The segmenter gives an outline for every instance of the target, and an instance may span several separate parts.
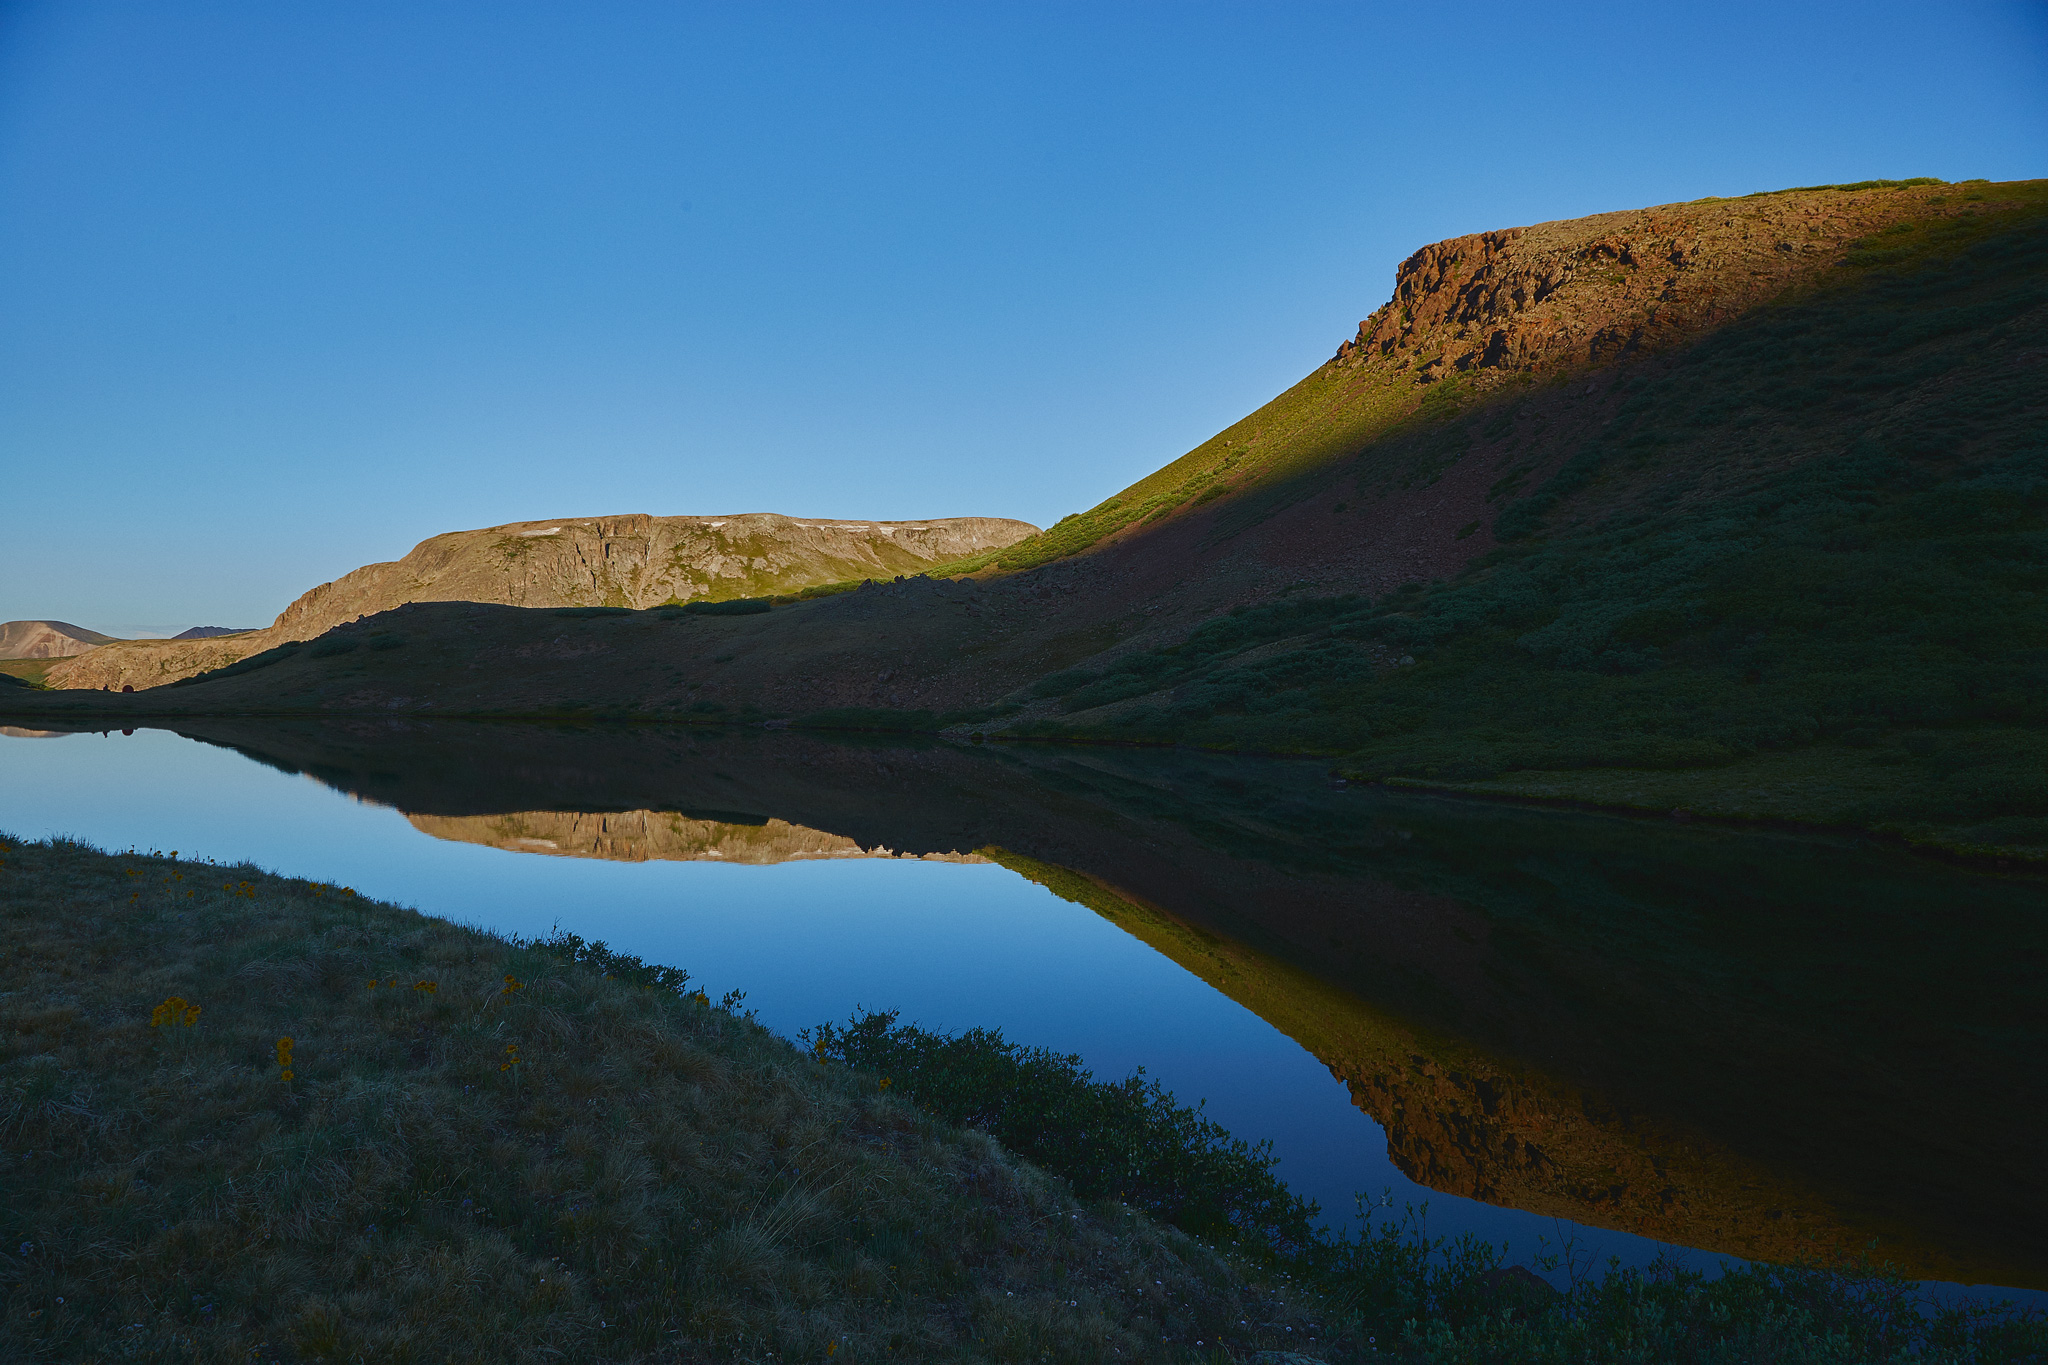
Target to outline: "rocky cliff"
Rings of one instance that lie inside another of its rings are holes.
[[[1014,543],[1038,529],[1024,522],[994,518],[956,518],[893,522],[847,521],[751,513],[709,518],[635,515],[525,522],[432,537],[398,561],[370,564],[302,594],[267,629],[214,638],[132,642],[101,658],[53,670],[48,681],[56,688],[153,687],[224,665],[285,642],[310,639],[339,624],[413,602],[478,602],[527,607],[602,606],[644,608],[671,602],[713,601],[787,593],[830,583],[919,573],[937,563]]]
[[[21,620],[0,623],[0,659],[34,659],[65,658],[83,654],[117,638],[64,622],[49,620]]]
[[[1468,235],[1424,247],[1400,264],[1393,296],[1340,347],[1333,365],[1364,371],[1376,357],[1424,385],[1448,374],[1550,370],[1598,363],[1680,342],[1814,277],[1818,268],[1839,262],[1846,243],[1907,216],[1925,212],[1926,201],[1944,195],[1923,192],[1799,192],[1659,207]]]

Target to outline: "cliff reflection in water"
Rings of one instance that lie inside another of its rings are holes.
[[[882,847],[865,848],[849,838],[771,818],[699,817],[679,812],[638,810],[625,812],[525,811],[494,815],[442,815],[407,813],[407,821],[422,832],[444,840],[477,844],[510,851],[627,861],[710,861],[762,865],[808,860],[914,857],[929,861],[980,863],[988,860],[976,854],[951,851],[909,854]]]
[[[1965,871],[1864,842],[1608,818],[1331,787],[1316,765],[1120,750],[837,743],[803,735],[438,723],[189,721],[180,731],[404,810],[427,833],[510,848],[605,857],[929,856],[980,853],[1096,910],[1268,1020],[1322,1060],[1387,1132],[1394,1161],[1421,1184],[1460,1195],[1731,1254],[1781,1259],[1880,1242],[1880,1253],[1928,1277],[2048,1288],[2048,1194],[2034,1137],[2044,1116],[2048,924],[2039,879]]]

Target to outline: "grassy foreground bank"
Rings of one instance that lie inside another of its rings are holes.
[[[1263,1185],[1259,1157],[1140,1086],[1099,1086],[1069,1060],[977,1033],[950,1040],[873,1016],[821,1034],[808,1054],[690,987],[686,976],[566,939],[524,945],[259,868],[5,840],[0,848],[0,1358],[15,1360],[301,1361],[1097,1360],[1774,1361],[2048,1359],[2048,1329],[1991,1315],[1921,1315],[1898,1279],[1766,1266],[1707,1282],[1674,1269],[1586,1278],[1563,1296],[1500,1266],[1488,1247],[1437,1247],[1399,1222],[1352,1241],[1305,1240],[1283,1186]],[[1160,1158],[1114,1139],[1126,1128],[1162,1135]],[[1213,1198],[1220,1184],[1259,1196]],[[1210,1229],[1206,1242],[1166,1223]]]
[[[236,867],[7,840],[0,888],[0,1359],[29,1360],[534,1361],[1181,1359],[1225,1333],[1238,1352],[1310,1332],[1302,1313],[1197,1241],[1110,1204],[1087,1205],[983,1136],[937,1122],[854,1071],[821,1064],[667,972],[632,980],[334,888]]]

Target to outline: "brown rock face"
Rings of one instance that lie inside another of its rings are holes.
[[[1393,299],[1360,324],[1359,333],[1341,347],[1336,360],[1352,368],[1386,356],[1424,382],[1455,372],[1517,372],[1597,365],[1685,339],[1807,280],[1839,257],[1846,241],[1920,210],[1931,193],[1828,193],[1822,192],[1681,204],[1473,234],[1423,247],[1398,267]]]
[[[432,537],[397,561],[368,565],[302,594],[265,630],[212,639],[125,643],[117,652],[52,670],[48,681],[58,688],[154,687],[221,666],[289,641],[311,639],[344,622],[413,602],[476,602],[525,607],[609,606],[642,609],[673,601],[712,601],[786,593],[833,582],[912,575],[941,562],[1014,543],[1037,530],[1028,523],[995,517],[876,522],[797,518],[760,513],[715,517],[625,516],[526,522]]]
[[[103,644],[114,642],[116,638],[61,621],[45,620],[22,620],[0,623],[0,659],[34,659],[65,658],[83,654]]]

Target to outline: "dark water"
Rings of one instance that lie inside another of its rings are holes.
[[[1522,1262],[1562,1243],[1630,1265],[1673,1251],[1702,1266],[1729,1256],[1784,1258],[1866,1246],[1928,1280],[2010,1287],[2022,1302],[2048,1303],[2048,1194],[2040,1137],[2048,1086],[2048,881],[1949,866],[1867,841],[1714,829],[1331,787],[1318,765],[1125,750],[830,742],[789,733],[417,723],[216,721],[134,733],[0,738],[0,830],[262,864],[500,930],[537,934],[555,924],[692,972],[714,994],[741,988],[764,1022],[786,1034],[866,1005],[942,1028],[997,1025],[1011,1038],[1079,1053],[1103,1076],[1145,1068],[1245,1138],[1271,1138],[1288,1182],[1342,1217],[1360,1192],[1428,1206],[1432,1232],[1480,1234]]]

